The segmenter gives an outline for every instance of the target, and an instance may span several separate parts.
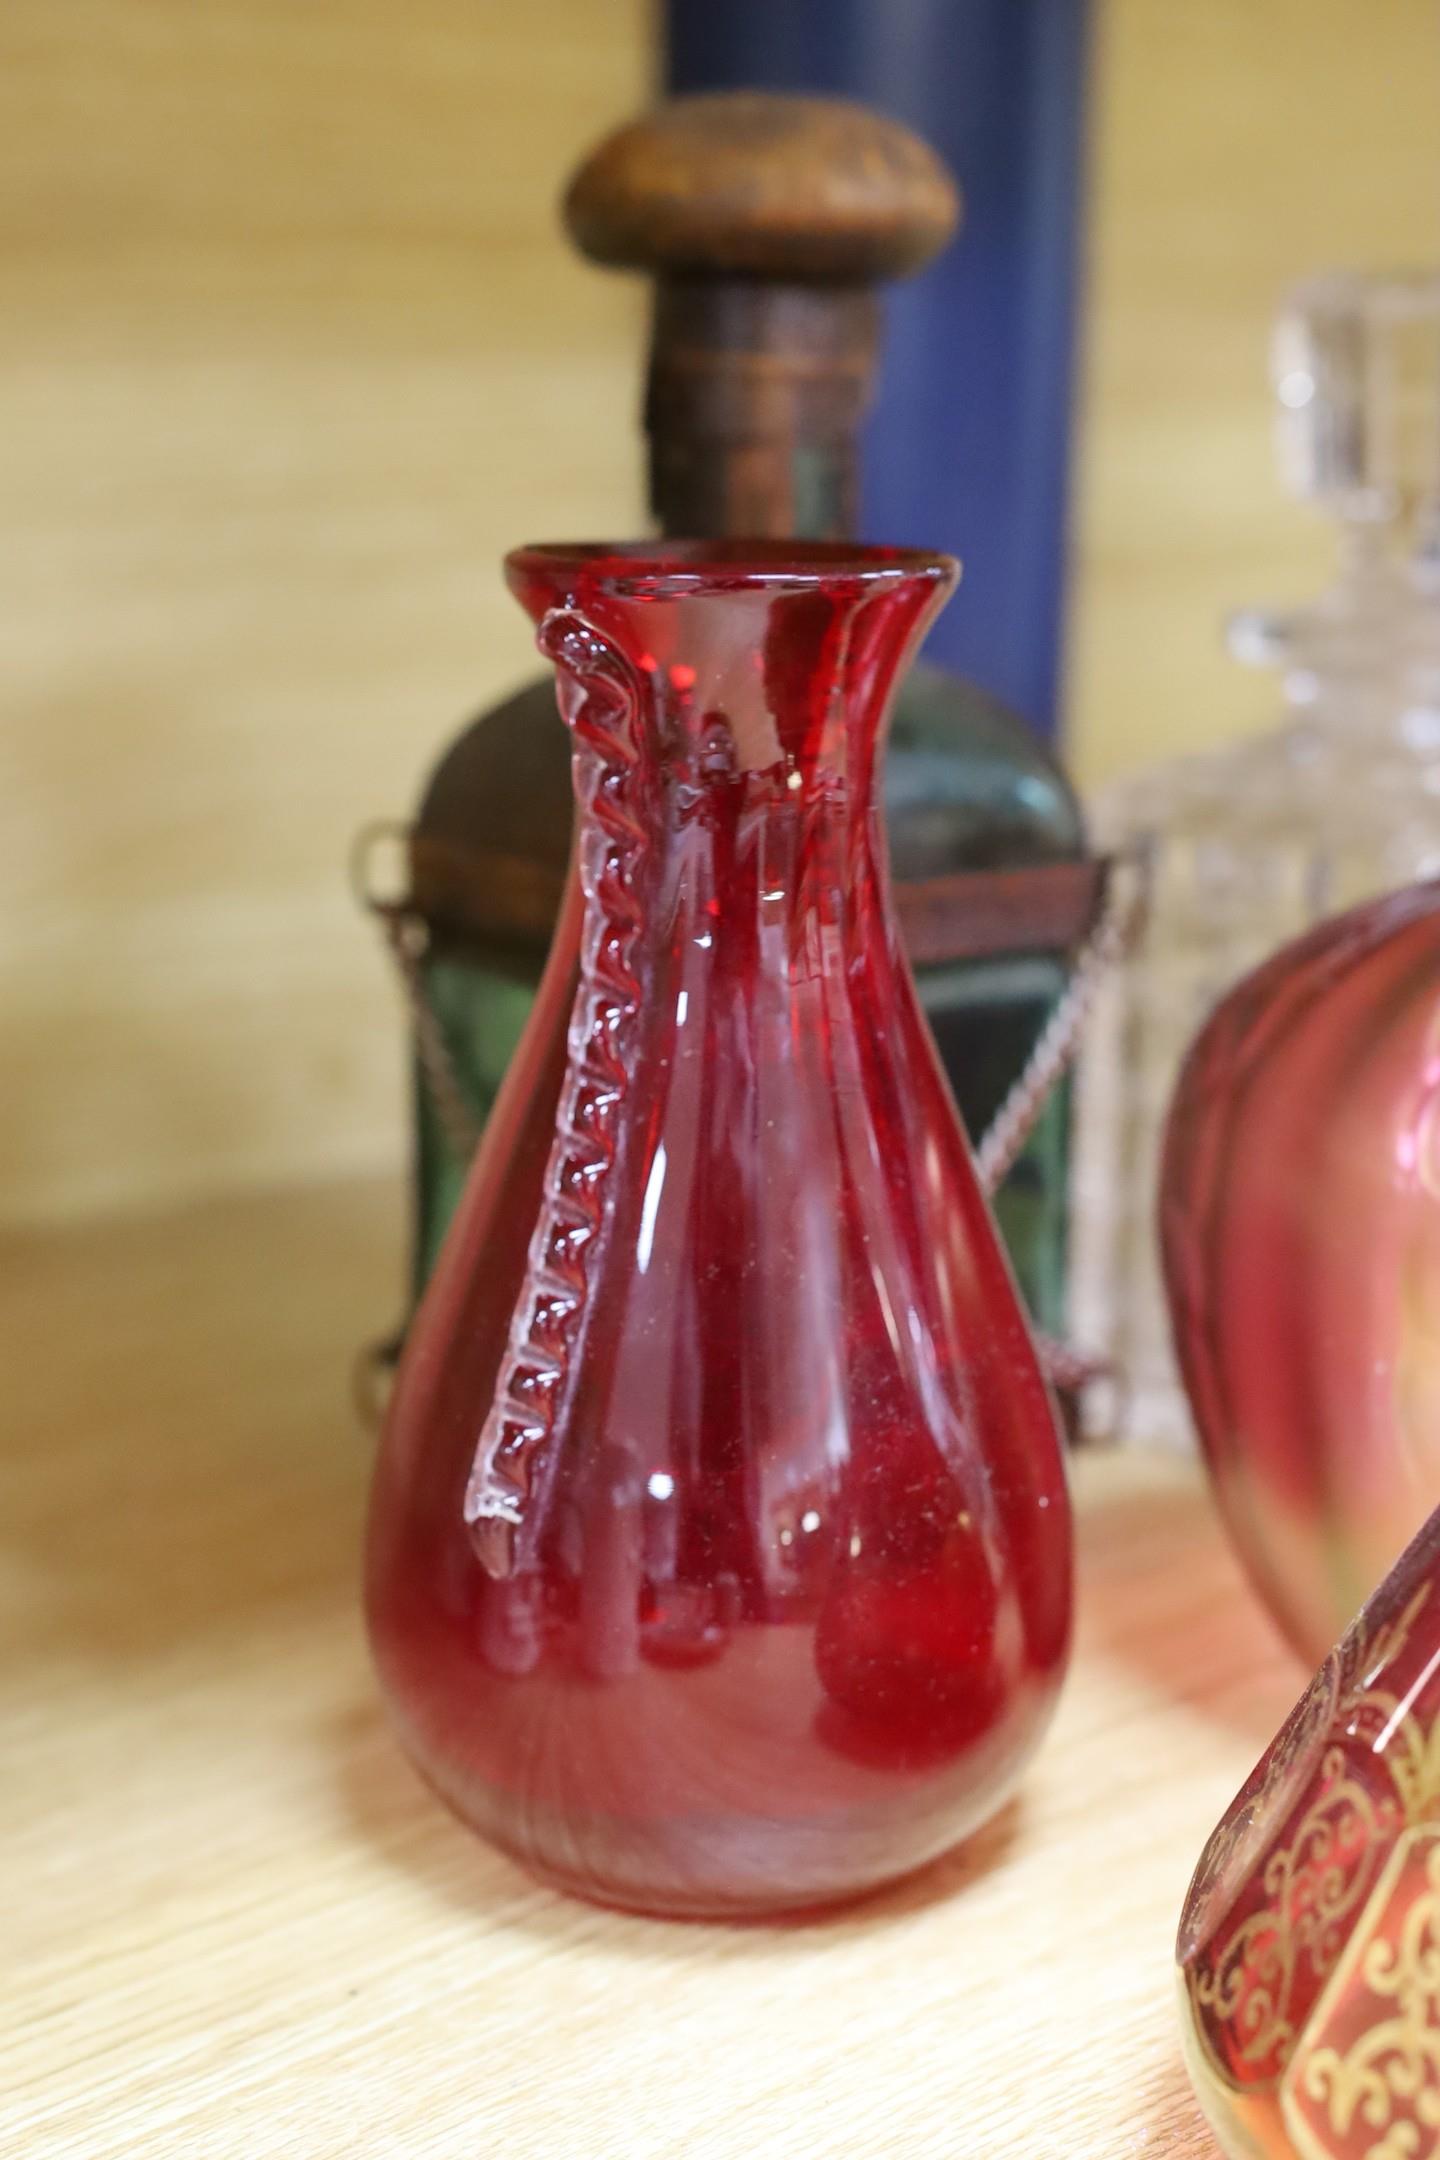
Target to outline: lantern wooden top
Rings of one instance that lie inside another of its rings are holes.
[[[595,262],[670,277],[748,277],[796,283],[860,284],[907,275],[925,264],[952,236],[959,221],[960,193],[942,161],[925,142],[901,124],[847,101],[743,91],[674,98],[614,132],[585,160],[572,179],[563,208],[568,229],[580,250]]]

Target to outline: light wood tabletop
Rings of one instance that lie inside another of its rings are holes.
[[[0,2152],[28,2160],[273,2160],[513,2160],[816,2160],[833,2155],[1055,2160],[1213,2152],[1179,2063],[1169,1958],[1177,1909],[1203,1837],[1298,1690],[1302,1677],[1242,1589],[1193,1469],[1173,1461],[1091,1456],[1076,1463],[1082,1548],[1079,1650],[1061,1713],[1017,1803],[957,1856],[869,1904],[801,1926],[732,1928],[629,1920],[553,1896],[472,1839],[421,1789],[385,1727],[361,1639],[355,1580],[369,1442],[346,1395],[355,1344],[392,1314],[400,1202],[387,1184],[259,1196],[119,1225],[13,1235],[0,1250],[9,1439],[3,1556],[5,1990]]]

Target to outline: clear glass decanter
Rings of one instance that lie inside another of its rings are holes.
[[[1095,803],[1098,843],[1130,858],[1138,884],[1137,933],[1129,956],[1098,1001],[1080,1074],[1073,1194],[1072,1325],[1079,1339],[1111,1362],[1116,1384],[1086,1404],[1089,1429],[1152,1443],[1190,1445],[1192,1426],[1175,1365],[1158,1263],[1156,1224],[1161,1134],[1181,1060],[1200,1024],[1238,978],[1312,923],[1363,899],[1440,872],[1440,275],[1380,278],[1341,272],[1298,287],[1279,316],[1272,351],[1283,470],[1292,492],[1323,507],[1340,526],[1340,573],[1317,602],[1285,615],[1246,613],[1230,625],[1235,657],[1280,668],[1286,710],[1279,729],[1218,753],[1168,762],[1115,785]]]

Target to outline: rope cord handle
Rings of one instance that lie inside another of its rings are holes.
[[[992,1198],[1021,1153],[1053,1091],[1073,1063],[1102,981],[1130,948],[1138,921],[1139,897],[1138,885],[1119,874],[1119,864],[1113,866],[1100,918],[1080,948],[1068,984],[976,1150],[976,1166],[983,1192]],[[1058,1391],[1077,1392],[1111,1372],[1109,1361],[1035,1330],[1036,1348],[1044,1375]]]
[[[1073,1062],[1103,977],[1126,953],[1134,930],[1135,899],[1112,878],[1100,919],[1079,950],[1068,985],[1045,1024],[1023,1068],[993,1118],[976,1151],[976,1168],[986,1197],[992,1197],[1016,1162],[1053,1090]]]

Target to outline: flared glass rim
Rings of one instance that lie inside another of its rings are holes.
[[[736,538],[719,540],[698,539],[530,543],[512,550],[504,560],[509,579],[557,584],[572,577],[599,591],[626,597],[668,597],[708,591],[812,589],[840,578],[879,587],[921,580],[952,587],[961,574],[958,559],[940,552],[850,542]]]

